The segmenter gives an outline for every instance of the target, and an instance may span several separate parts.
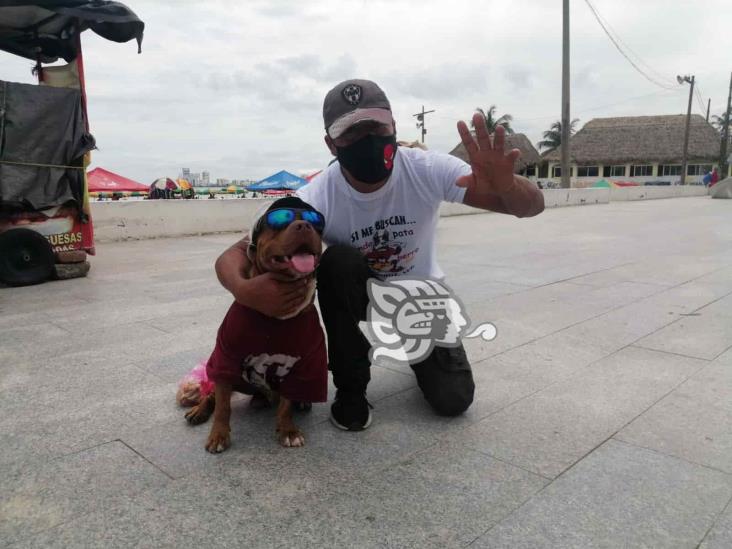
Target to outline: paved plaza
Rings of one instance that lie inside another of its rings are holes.
[[[250,410],[247,396],[236,399],[232,416],[233,446],[222,455],[207,455],[203,446],[210,425],[190,427],[175,401],[176,382],[212,349],[215,333],[232,298],[216,282],[212,262],[237,234],[100,244],[88,278],[0,291],[0,547],[292,547],[651,548],[730,549],[732,538],[732,202],[699,197],[552,209],[531,220],[490,214],[442,218],[439,227],[439,260],[475,323],[492,321],[499,331],[496,341],[466,340],[477,384],[475,403],[463,417],[437,418],[424,402],[409,368],[374,365],[368,396],[375,407],[373,426],[363,433],[342,432],[329,425],[327,405],[315,405],[311,413],[295,417],[307,438],[304,449],[280,449],[274,435],[274,412]]]

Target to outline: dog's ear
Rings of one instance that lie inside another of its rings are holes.
[[[252,264],[255,264],[256,260],[256,245],[252,243],[250,243],[247,247],[246,251],[247,257]]]

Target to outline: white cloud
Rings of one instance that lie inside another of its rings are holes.
[[[126,0],[147,24],[142,54],[138,56],[134,45],[107,42],[88,32],[84,37],[91,124],[101,150],[94,154],[94,163],[146,182],[161,176],[176,176],[181,166],[210,170],[212,177],[261,178],[281,169],[296,171],[327,165],[330,155],[323,143],[321,111],[324,94],[339,81],[350,77],[373,78],[385,89],[392,103],[400,138],[414,139],[419,136],[413,116],[422,106],[437,111],[427,117],[427,143],[431,149],[449,151],[458,141],[455,122],[469,118],[476,107],[498,106],[499,113],[512,113],[517,131],[526,132],[534,143],[560,112],[561,74],[561,3],[544,0],[458,0],[446,1],[371,0],[310,1],[268,0],[250,1]],[[731,69],[723,22],[732,17],[729,1],[596,0],[592,1],[626,43],[666,79],[674,80],[676,73],[695,73],[705,100],[711,96],[713,113],[722,111]],[[648,82],[623,59],[598,26],[584,2],[572,1],[572,115],[585,122],[594,117],[685,112],[688,86],[665,92]],[[3,79],[31,82],[31,63],[0,52]]]

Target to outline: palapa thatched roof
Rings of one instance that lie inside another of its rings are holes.
[[[686,115],[655,116],[600,118],[591,120],[571,138],[570,161],[582,165],[606,165],[631,163],[635,162],[677,164],[682,163]],[[699,115],[692,115],[691,120],[688,153],[688,159],[713,161],[718,160],[720,152],[720,137],[716,130]],[[561,146],[559,148],[544,154],[544,159],[549,162],[559,162],[561,158]]]
[[[536,149],[527,137],[523,134],[506,134],[506,149],[518,148],[521,152],[521,157],[514,168],[517,173],[522,171],[528,166],[538,165],[542,161],[541,157]],[[464,146],[461,141],[449,154],[468,162],[468,156]],[[474,137],[475,133],[471,132]]]

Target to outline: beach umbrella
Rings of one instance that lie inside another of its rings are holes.
[[[164,177],[156,179],[151,185],[150,188],[151,191],[156,189],[161,191],[170,190],[172,191],[178,188],[176,184],[173,180],[169,178]]]
[[[182,190],[187,190],[191,188],[192,187],[190,183],[185,179],[178,179],[177,182],[177,186]]]
[[[256,183],[248,186],[248,190],[255,191],[280,190],[296,190],[307,184],[306,180],[284,170],[263,179]]]

